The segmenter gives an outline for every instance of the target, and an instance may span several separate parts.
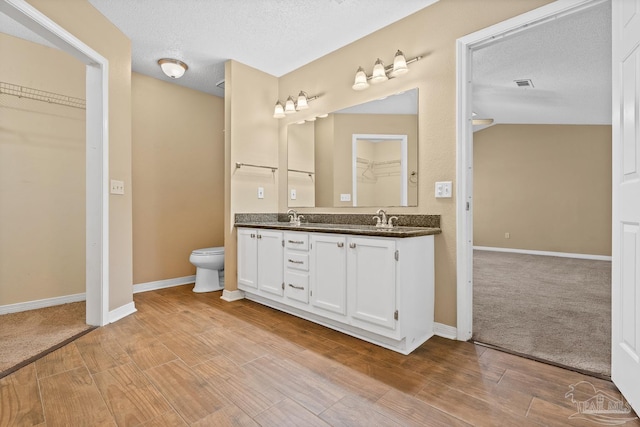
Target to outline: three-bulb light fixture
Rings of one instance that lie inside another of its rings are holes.
[[[421,59],[422,59],[422,56],[418,56],[409,60],[406,59],[402,51],[398,50],[394,56],[393,65],[385,66],[379,57],[375,62],[371,76],[367,75],[364,69],[360,66],[357,70],[352,88],[358,91],[365,90],[370,86],[369,81],[373,84],[377,84],[402,75],[408,73],[408,65]]]
[[[278,100],[275,105],[273,117],[278,119],[286,117],[286,115],[292,114],[302,110],[308,109],[308,102],[309,102],[318,98],[318,95],[309,97],[306,92],[300,91],[296,101],[294,101],[293,97],[289,96],[285,102],[284,105]]]

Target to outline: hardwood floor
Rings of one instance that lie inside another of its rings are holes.
[[[613,400],[621,397],[612,383],[476,345],[434,337],[407,357],[249,301],[225,302],[219,299],[220,293],[194,294],[189,285],[134,295],[138,312],[113,324],[98,329],[0,380],[0,426],[239,426],[486,426],[595,425],[592,420],[576,418],[577,407],[567,395],[572,385],[584,380]],[[597,393],[583,383],[576,387],[575,400],[587,400]],[[640,426],[638,419],[626,422],[624,426]]]

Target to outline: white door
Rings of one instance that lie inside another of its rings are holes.
[[[394,330],[396,325],[395,313],[396,307],[396,276],[395,241],[391,240],[358,238],[349,238],[349,246],[347,263],[349,290],[349,312],[354,324],[359,326],[370,325],[382,326],[387,329]]]
[[[262,291],[277,295],[282,296],[284,292],[283,269],[283,233],[278,231],[258,230],[257,236],[258,242],[258,265],[257,269],[258,289]]]
[[[346,269],[345,236],[331,235],[311,234],[311,258],[310,262],[311,280],[311,304],[317,308],[341,315],[346,315]]]
[[[613,0],[612,6],[613,114],[613,168],[612,293],[612,379],[635,411],[640,414],[640,118],[640,0]]]

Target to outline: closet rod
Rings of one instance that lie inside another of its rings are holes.
[[[86,109],[86,103],[85,99],[77,98],[55,93],[8,83],[4,82],[0,82],[0,94],[5,94],[21,98],[25,98],[44,102],[66,106],[81,109]]]
[[[271,169],[272,172],[275,173],[275,171],[279,168],[270,166],[259,165],[244,163],[236,162],[236,169],[239,169],[244,166],[251,167],[260,168]]]
[[[307,171],[294,169],[288,169],[289,172],[295,172],[299,173],[308,174],[310,176],[314,174],[314,172]]]

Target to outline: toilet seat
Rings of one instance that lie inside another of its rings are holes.
[[[213,247],[209,248],[206,248],[193,250],[192,253],[194,255],[209,255],[224,254],[224,247]]]

